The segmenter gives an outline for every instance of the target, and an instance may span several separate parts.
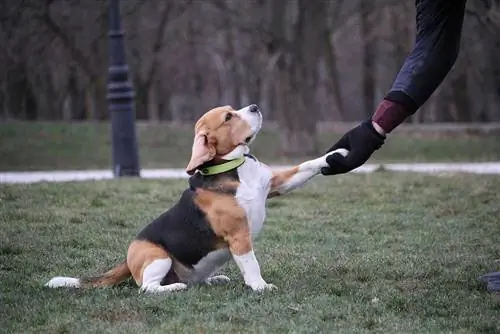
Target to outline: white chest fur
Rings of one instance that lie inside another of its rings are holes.
[[[247,158],[245,163],[238,168],[238,172],[240,183],[236,193],[236,199],[239,205],[245,210],[252,236],[252,238],[255,238],[261,230],[266,217],[266,200],[271,187],[272,171],[266,166],[257,161],[250,158]]]

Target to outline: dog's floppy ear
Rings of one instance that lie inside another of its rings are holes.
[[[216,154],[216,150],[214,144],[210,142],[207,131],[201,131],[196,133],[193,141],[192,152],[191,158],[186,168],[186,172],[190,175],[192,175],[198,167],[214,158]]]

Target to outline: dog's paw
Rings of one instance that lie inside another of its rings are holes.
[[[324,155],[325,160],[328,156],[329,156],[336,153],[340,154],[344,157],[346,157],[347,156],[349,152],[348,150],[343,148],[339,148],[339,149],[334,150]]]
[[[209,277],[205,282],[209,285],[217,285],[226,284],[230,283],[230,278],[224,275],[217,275],[215,276]]]
[[[332,155],[337,153],[345,157],[348,155],[349,151],[343,148],[339,148],[339,149],[334,150],[325,154],[321,159],[321,168],[325,167],[329,167],[329,165],[327,161],[327,158]]]
[[[346,157],[349,152],[349,151],[344,148],[339,148],[335,150],[327,153],[321,157],[310,161],[312,167],[319,172],[322,169],[320,168],[329,167],[327,160],[328,157],[333,154],[338,153],[342,155],[344,157]]]
[[[261,292],[268,291],[277,290],[277,287],[273,284],[269,284],[265,282],[261,282],[263,283],[251,285],[251,287],[254,292]]]
[[[147,284],[142,286],[139,290],[139,292],[150,293],[154,294],[155,293],[166,293],[175,292],[187,289],[188,285],[184,283],[174,283],[166,285],[163,286],[158,283]]]

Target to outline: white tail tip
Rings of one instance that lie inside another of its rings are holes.
[[[44,285],[51,288],[66,287],[72,287],[76,288],[80,287],[80,280],[77,278],[67,277],[63,277],[59,276],[53,278],[48,282]]]

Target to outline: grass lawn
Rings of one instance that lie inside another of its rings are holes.
[[[500,329],[500,298],[487,292],[476,279],[480,275],[500,268],[500,225],[500,181],[498,177],[464,175],[436,176],[379,172],[374,174],[319,177],[303,188],[285,197],[270,199],[267,223],[255,247],[266,280],[277,285],[278,291],[257,295],[245,288],[241,277],[233,262],[222,271],[233,279],[229,286],[195,287],[179,294],[154,296],[140,294],[131,282],[112,288],[89,290],[47,289],[42,285],[54,275],[98,274],[124,258],[128,242],[141,227],[176,200],[186,181],[120,180],[56,184],[0,185],[0,329],[7,333],[368,333],[498,333]]]
[[[0,170],[90,169],[99,168],[110,168],[111,164],[109,125],[105,123],[49,123],[9,122],[0,124]],[[500,161],[500,135],[471,136],[467,135],[457,137],[414,134],[410,135],[394,133],[387,141],[383,148],[375,153],[370,162],[378,162],[473,161]],[[179,125],[138,123],[137,127],[140,161],[142,168],[184,167],[190,155],[192,143],[192,127],[188,125]],[[260,160],[270,163],[294,163],[311,157],[299,157],[291,160],[283,157],[279,138],[275,131],[263,130],[254,143],[252,151]],[[325,151],[340,137],[342,133],[320,133],[318,137],[319,147]]]

